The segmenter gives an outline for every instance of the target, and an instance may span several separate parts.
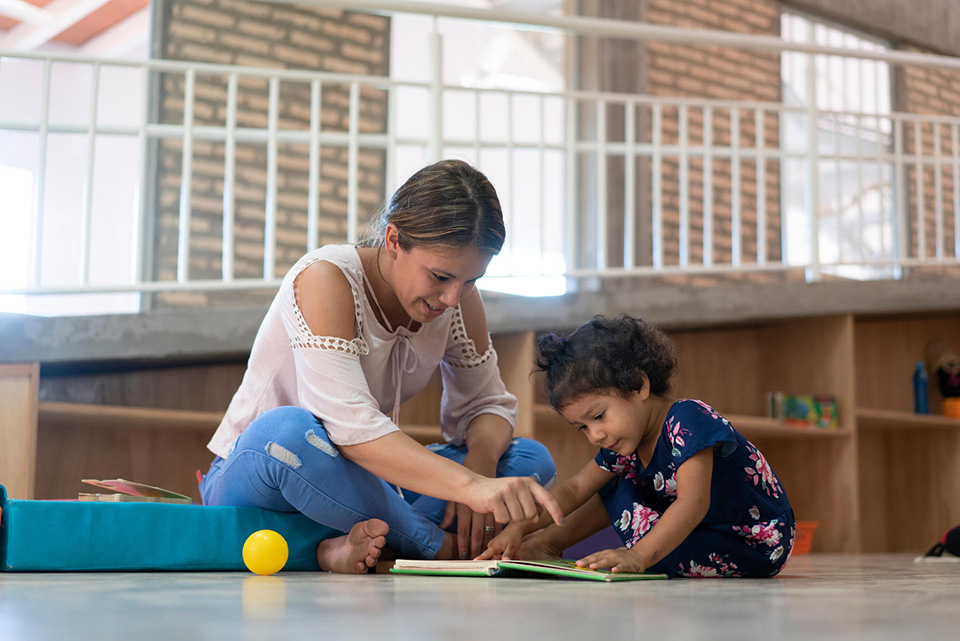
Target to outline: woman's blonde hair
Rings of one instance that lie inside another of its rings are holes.
[[[484,174],[469,164],[459,160],[444,160],[422,168],[410,177],[393,195],[386,209],[376,215],[370,225],[370,233],[361,244],[368,246],[382,245],[387,226],[392,223],[397,226],[400,246],[405,252],[417,246],[438,245],[453,247],[473,247],[497,255],[504,244],[505,230],[500,203],[495,189]]]

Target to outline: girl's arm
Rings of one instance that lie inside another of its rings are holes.
[[[633,547],[602,551],[588,556],[578,561],[578,565],[596,569],[608,567],[615,572],[641,572],[657,563],[678,546],[704,518],[710,506],[710,489],[713,461],[713,448],[707,448],[696,454],[680,465],[677,471],[677,499],[670,505],[648,533]]]
[[[613,478],[613,474],[597,466],[594,461],[590,461],[573,477],[555,487],[551,492],[564,515],[575,513],[586,503],[596,496],[598,491]],[[544,517],[516,522],[511,522],[490,544],[477,559],[512,558],[519,553],[522,541],[525,536],[543,527],[546,521]],[[578,533],[584,533],[583,521],[577,529]],[[566,521],[559,524],[566,527]],[[572,534],[569,538],[574,542]]]
[[[524,538],[520,545],[518,559],[538,559],[561,558],[564,550],[611,525],[607,510],[599,496],[595,493],[586,503],[565,518],[565,527],[558,527],[553,524]]]

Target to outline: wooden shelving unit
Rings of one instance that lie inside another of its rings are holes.
[[[856,413],[858,427],[862,430],[960,430],[960,419],[948,418],[943,416],[919,414],[908,412],[859,408]]]
[[[960,421],[939,416],[940,398],[931,389],[931,415],[912,414],[911,377],[915,361],[922,359],[926,342],[935,337],[960,348],[960,311],[945,313],[875,317],[850,314],[783,321],[766,321],[743,326],[666,330],[677,346],[679,366],[672,395],[678,398],[699,398],[712,405],[763,452],[785,486],[798,519],[819,522],[813,550],[823,552],[922,552],[960,520]],[[806,429],[780,424],[763,417],[766,393],[772,391],[801,394],[832,394],[838,399],[840,428],[835,430]],[[534,412],[536,423],[535,437],[546,443],[554,454],[561,478],[571,475],[596,454],[583,437],[552,410],[541,396]]]
[[[960,421],[939,417],[940,399],[931,388],[931,415],[912,414],[911,377],[915,361],[922,359],[925,345],[933,337],[960,348],[960,308],[954,312],[880,317],[848,314],[802,319],[764,321],[736,326],[665,329],[676,344],[679,366],[671,394],[677,398],[701,398],[726,416],[737,429],[760,448],[783,483],[799,520],[818,521],[814,552],[922,552],[960,519]],[[106,382],[98,379],[95,389],[116,389],[120,402],[37,402],[38,375],[36,365],[0,365],[0,462],[4,462],[4,484],[15,486],[14,498],[64,498],[83,490],[79,478],[121,477],[169,487],[196,497],[196,470],[205,471],[212,457],[205,447],[243,373],[243,365],[234,363],[177,370],[122,372]],[[516,435],[540,439],[553,453],[560,478],[567,478],[595,457],[596,449],[545,402],[537,377],[531,374],[536,331],[494,335],[503,380],[521,403]],[[764,417],[765,395],[772,391],[801,394],[831,394],[838,399],[839,430],[821,430],[782,425]],[[401,428],[422,443],[439,441],[440,378],[401,407]],[[48,397],[73,398],[69,388],[83,381],[65,380],[48,383]],[[546,325],[538,331],[564,330]]]

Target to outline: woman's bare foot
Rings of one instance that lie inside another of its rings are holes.
[[[322,570],[340,573],[363,574],[376,565],[386,543],[385,535],[390,531],[387,523],[379,519],[371,519],[354,525],[348,534],[338,537],[321,541],[317,549],[317,560]]]

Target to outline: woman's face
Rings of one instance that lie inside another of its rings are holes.
[[[405,251],[398,248],[394,261],[392,283],[397,297],[407,314],[414,320],[421,323],[427,323],[440,316],[447,308],[457,306],[463,298],[473,290],[477,281],[485,272],[493,254],[473,247],[421,246]]]

